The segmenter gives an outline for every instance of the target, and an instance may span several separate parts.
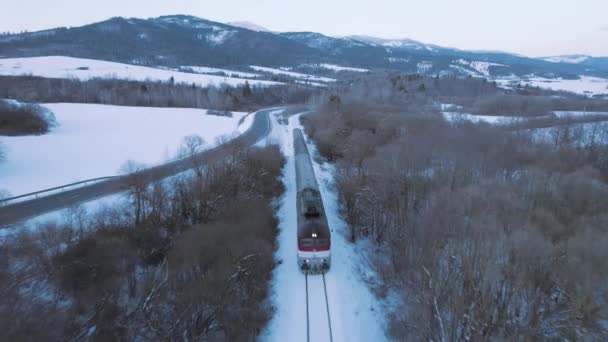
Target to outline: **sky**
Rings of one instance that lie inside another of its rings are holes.
[[[407,38],[438,45],[470,50],[497,50],[517,53],[533,57],[572,54],[586,54],[594,56],[608,56],[608,0],[381,0],[153,0],[1,0],[0,21],[0,32],[33,31],[61,26],[78,26],[103,20],[116,16],[146,18],[172,14],[187,14],[219,22],[250,21],[274,31],[312,31],[334,36],[362,34],[384,38]]]

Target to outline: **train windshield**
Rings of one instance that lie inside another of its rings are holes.
[[[315,241],[311,238],[304,238],[300,240],[300,245],[303,247],[313,247],[315,245]]]
[[[322,247],[324,247],[328,245],[328,239],[322,238],[315,240],[315,246]]]

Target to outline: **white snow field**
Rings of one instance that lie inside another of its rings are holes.
[[[252,85],[267,86],[281,84],[277,82],[259,80],[246,80],[237,78],[191,73],[170,70],[97,60],[58,56],[47,56],[43,57],[13,58],[0,59],[0,75],[10,75],[15,76],[28,75],[52,78],[73,78],[83,80],[94,78],[114,78],[141,81],[169,81],[172,76],[176,83],[196,84],[200,86],[220,85],[224,84],[232,86],[242,85],[247,81]]]
[[[319,67],[331,70],[338,71],[360,72],[367,72],[370,70],[368,69],[348,67],[347,67],[331,64],[320,64]]]
[[[313,162],[330,227],[332,231],[332,263],[330,271],[326,275],[327,289],[333,341],[353,342],[358,341],[387,341],[384,331],[385,319],[381,305],[372,294],[362,278],[371,276],[362,270],[368,268],[361,252],[357,253],[358,246],[348,242],[346,237],[347,227],[339,215],[337,196],[333,188],[333,168]],[[298,115],[290,118],[289,125],[279,125],[275,117],[273,130],[271,139],[279,140],[287,161],[283,175],[286,191],[281,199],[278,213],[280,230],[276,258],[280,263],[273,272],[271,301],[276,310],[271,321],[260,336],[262,341],[307,341],[305,277],[299,269],[297,263],[297,242],[296,192],[292,130],[300,127]],[[310,341],[330,341],[329,330],[322,278],[320,275],[310,275],[309,283]],[[309,151],[313,156],[317,153],[315,147],[309,143]]]
[[[569,119],[580,119],[586,117],[594,118],[601,117],[605,117],[608,122],[608,112],[595,112],[573,111],[555,111],[553,114],[533,117],[521,116],[504,116],[484,115],[480,115],[450,111],[443,111],[442,114],[445,120],[451,123],[465,121],[473,123],[486,123],[494,125],[508,125],[525,122],[531,119],[544,119],[548,118]],[[451,108],[445,105],[441,104],[441,108]]]
[[[261,76],[260,74],[250,73],[246,72],[215,68],[210,67],[198,66],[181,66],[180,69],[184,71],[191,71],[195,73],[206,74],[223,73],[231,77],[256,78]]]
[[[475,123],[486,123],[496,125],[507,125],[527,120],[527,117],[517,117],[499,116],[479,115],[457,112],[442,112],[445,120],[451,123],[454,123],[463,121]]]
[[[550,79],[534,76],[521,78],[511,77],[498,78],[494,80],[499,85],[506,88],[510,88],[518,84],[525,85],[558,91],[566,91],[586,95],[608,94],[608,79],[595,77],[582,76],[578,79],[564,79],[560,78],[556,79]]]
[[[256,71],[265,72],[273,74],[288,76],[290,77],[308,81],[325,82],[334,82],[337,80],[330,78],[293,72],[284,70],[265,67],[251,65],[250,68]]]
[[[117,175],[126,161],[130,160],[149,165],[159,164],[176,157],[183,138],[188,135],[196,134],[204,139],[207,147],[215,146],[217,137],[242,132],[251,125],[252,119],[248,117],[239,127],[239,121],[246,113],[233,113],[233,117],[225,117],[206,114],[207,110],[197,109],[133,107],[87,104],[60,104],[42,104],[54,113],[58,125],[49,133],[38,136],[4,137],[0,139],[6,149],[6,160],[0,164],[0,188],[7,190],[14,196],[92,178]]]
[[[490,75],[490,67],[494,66],[503,67],[507,66],[503,64],[492,63],[483,61],[468,61],[461,59],[456,61],[457,64],[467,66],[475,70],[479,74],[476,76],[480,76],[489,77]],[[467,73],[472,74],[467,71]]]

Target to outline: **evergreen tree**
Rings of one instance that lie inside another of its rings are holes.
[[[250,86],[247,80],[244,85],[242,93],[243,97],[249,97],[252,93]]]

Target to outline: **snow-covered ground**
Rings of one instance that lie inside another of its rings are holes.
[[[306,64],[303,66],[316,67],[331,70],[339,72],[341,71],[356,72],[368,72],[369,70],[370,69],[356,68],[352,67],[348,67],[332,64],[318,64],[320,65],[312,64]]]
[[[564,121],[556,121],[554,127],[550,127],[530,129],[525,130],[532,134],[532,141],[546,143],[579,143],[580,145],[597,144],[608,144],[608,112],[561,111],[556,111],[551,115],[541,116],[532,118],[550,119],[552,118],[562,120],[575,119],[579,120],[588,117],[595,119],[598,117],[606,117],[605,121],[564,124]],[[495,125],[510,125],[520,123],[524,123],[531,118],[518,116],[513,117],[497,116],[488,116],[446,111],[442,113],[446,121],[453,123],[465,121],[475,123],[485,123]]]
[[[205,74],[212,74],[223,73],[228,76],[232,77],[253,78],[261,77],[261,74],[250,73],[225,69],[214,68],[210,67],[196,66],[180,66],[181,70],[186,71],[191,71],[196,73]]]
[[[525,85],[558,91],[564,91],[573,92],[579,94],[589,95],[604,94],[608,94],[608,79],[583,76],[578,79],[564,79],[560,78],[554,79],[550,79],[532,76],[533,77],[516,78],[518,77],[508,77],[498,78],[494,80],[499,86],[510,88],[519,84]]]
[[[558,118],[579,118],[587,116],[599,116],[606,117],[608,120],[608,112],[599,112],[579,111],[556,111],[555,114]]]
[[[538,58],[549,62],[556,63],[563,63],[576,64],[581,63],[589,59],[591,57],[584,55],[567,55],[563,56],[556,56],[544,57]]]
[[[552,144],[559,143],[577,143],[583,146],[593,144],[597,144],[608,145],[608,122],[604,121],[605,122],[596,122],[582,123],[552,127],[535,129],[531,130],[533,141]]]
[[[318,179],[329,224],[332,231],[332,266],[326,277],[333,341],[387,341],[384,330],[385,318],[381,305],[371,292],[363,279],[373,277],[361,253],[357,253],[358,246],[347,242],[347,227],[339,214],[337,196],[334,189],[333,176],[334,169],[327,165],[320,165],[313,160],[313,166]],[[275,117],[271,140],[281,141],[281,146],[287,159],[283,179],[286,186],[286,191],[280,202],[278,248],[276,259],[280,262],[273,274],[271,300],[276,310],[272,320],[260,336],[263,341],[307,341],[305,282],[305,278],[297,266],[296,243],[297,220],[296,213],[296,192],[292,130],[300,127],[298,115],[290,118],[288,125],[279,125]],[[309,276],[310,341],[329,341],[329,331],[322,280],[322,276]],[[308,146],[312,156],[317,154],[316,148],[310,142]]]
[[[527,118],[523,117],[517,117],[495,116],[478,115],[458,112],[442,112],[443,115],[446,121],[451,122],[457,122],[466,121],[474,123],[487,123],[495,125],[506,125],[527,120]]]
[[[303,80],[319,82],[334,82],[337,80],[330,78],[293,72],[280,69],[269,68],[267,67],[255,66],[251,65],[250,68],[256,71],[265,72],[273,74],[282,75]]]
[[[18,234],[23,229],[34,231],[47,224],[58,224],[56,225],[76,223],[79,220],[77,216],[84,217],[98,213],[106,208],[123,207],[123,203],[129,200],[125,193],[120,193],[103,197],[80,204],[71,208],[66,208],[50,212],[13,225],[15,229],[10,228],[6,229],[0,229],[0,244],[2,239],[13,234]]]
[[[6,160],[0,164],[0,188],[7,190],[13,195],[17,195],[92,178],[117,175],[126,161],[131,160],[150,165],[158,164],[176,157],[184,136],[195,134],[200,136],[205,140],[207,148],[215,145],[218,137],[242,132],[251,125],[253,116],[248,116],[240,126],[239,121],[246,113],[234,113],[233,117],[224,117],[206,114],[206,110],[198,109],[131,107],[87,104],[46,104],[42,105],[54,113],[58,125],[50,133],[38,136],[4,137],[0,139],[6,149]]]
[[[488,77],[490,76],[490,67],[495,66],[501,67],[505,67],[505,65],[501,64],[493,63],[482,61],[468,61],[461,59],[460,59],[456,61],[456,63],[462,65],[467,66],[473,69],[477,72],[479,76],[483,76]]]
[[[424,74],[431,69],[432,69],[433,65],[433,63],[429,61],[422,61],[417,63],[417,69],[418,73],[423,74]]]
[[[166,69],[146,67],[105,61],[61,56],[47,56],[45,57],[14,58],[0,59],[0,75],[28,75],[52,78],[73,78],[83,80],[94,78],[113,78],[142,81],[168,81],[172,78],[178,83],[198,84],[200,86],[219,85],[224,84],[232,86],[243,85],[247,80],[237,78],[181,72]],[[252,85],[266,86],[280,84],[276,82],[260,80],[248,81]]]
[[[573,111],[557,111],[550,115],[532,117],[520,116],[502,116],[480,115],[450,111],[443,111],[442,114],[446,121],[451,122],[457,122],[466,121],[474,123],[487,123],[495,125],[507,125],[525,122],[531,119],[548,119],[552,118],[565,119],[583,119],[586,117],[604,117],[608,120],[608,112],[595,112]],[[453,106],[446,104],[440,104],[440,109],[454,109]]]

